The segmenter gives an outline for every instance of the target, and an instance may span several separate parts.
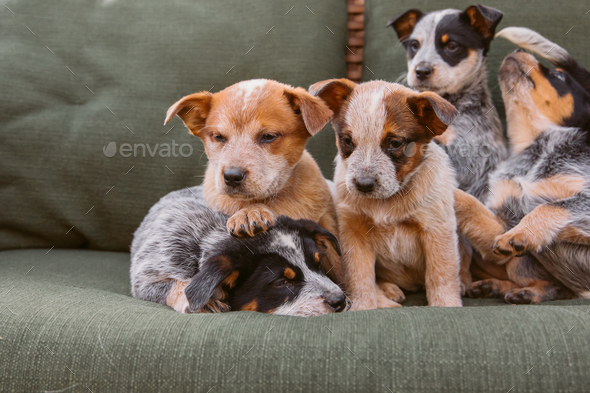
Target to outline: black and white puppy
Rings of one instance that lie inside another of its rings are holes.
[[[448,9],[426,13],[413,9],[391,19],[387,24],[395,29],[397,35],[407,52],[408,73],[407,78],[409,86],[418,90],[436,92],[455,106],[459,113],[443,136],[436,139],[444,145],[456,172],[459,188],[484,201],[489,192],[487,186],[488,176],[507,155],[506,143],[498,114],[491,102],[486,73],[487,54],[496,29],[503,16],[501,12],[493,8],[474,4],[463,11]]]
[[[279,216],[273,228],[252,238],[239,239],[230,235],[226,227],[228,216],[210,210],[203,202],[201,186],[170,193],[153,206],[135,234],[131,248],[131,277],[132,293],[134,297],[167,305],[182,313],[217,312],[244,310],[287,315],[310,316],[345,311],[351,305],[342,290],[325,275],[320,264],[326,256],[327,244],[331,244],[339,254],[338,240],[329,232],[310,220],[294,220],[284,216]]]

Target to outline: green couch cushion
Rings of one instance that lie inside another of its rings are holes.
[[[247,312],[207,315],[182,315],[165,306],[130,298],[128,281],[129,255],[125,253],[54,249],[5,251],[0,253],[0,384],[2,391],[57,391],[69,388],[68,392],[160,391],[189,392],[342,392],[346,391],[407,392],[533,392],[584,391],[590,383],[590,302],[586,300],[547,303],[535,306],[468,307],[460,309],[413,307],[357,312],[310,318],[276,316]],[[501,305],[498,301],[465,300],[466,305]],[[409,302],[423,305],[424,295],[411,295]]]
[[[531,28],[568,50],[583,66],[590,67],[590,54],[586,37],[590,36],[590,26],[587,13],[590,6],[584,1],[560,0],[550,1],[534,0],[525,2],[510,0],[491,0],[483,3],[501,10],[504,16],[496,31],[509,26],[519,26]],[[453,8],[462,10],[473,4],[473,1],[441,0],[435,2],[426,0],[366,0],[365,13],[365,43],[363,80],[382,79],[394,82],[407,72],[406,54],[394,30],[385,26],[389,19],[410,9],[417,8],[424,12],[448,8]],[[505,39],[500,38],[493,41],[488,56],[488,83],[492,92],[495,105],[502,118],[505,113],[497,78],[499,68],[504,57],[516,48]]]
[[[321,79],[345,76],[346,6],[342,0],[330,0],[308,5],[299,1],[228,0],[120,1],[31,0],[2,2],[2,22],[0,26],[0,83],[2,90],[0,97],[0,249],[36,247],[83,247],[106,250],[128,250],[132,234],[151,206],[167,192],[201,183],[206,161],[200,141],[188,133],[178,118],[162,127],[168,106],[184,95],[203,90],[218,91],[238,81],[253,78],[270,78],[304,88]],[[332,132],[328,128],[310,141],[309,148],[330,177],[336,150]],[[119,150],[122,144],[139,145],[130,157],[123,157]],[[113,148],[114,157],[104,156],[108,146]]]

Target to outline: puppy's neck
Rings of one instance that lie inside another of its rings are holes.
[[[490,91],[488,87],[487,78],[486,65],[487,61],[484,61],[478,71],[457,91],[451,94],[443,94],[442,96],[457,108],[461,112],[465,112],[469,110],[475,110],[487,113],[492,106]]]

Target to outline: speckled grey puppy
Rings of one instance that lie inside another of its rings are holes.
[[[429,90],[437,93],[454,105],[459,113],[442,137],[437,139],[445,148],[450,157],[455,170],[459,188],[473,195],[483,202],[489,193],[488,186],[488,176],[507,155],[506,142],[498,114],[491,101],[486,76],[487,53],[497,25],[502,17],[502,13],[490,7],[474,5],[463,11],[449,9],[423,14],[420,10],[413,9],[391,19],[387,26],[393,27],[407,52],[408,70],[407,79],[409,86],[421,91]]]

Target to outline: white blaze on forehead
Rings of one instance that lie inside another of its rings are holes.
[[[389,86],[383,83],[374,83],[370,82],[360,86],[354,91],[352,99],[350,102],[345,115],[345,122],[352,130],[354,134],[362,134],[374,130],[382,131],[386,118],[386,110],[384,101],[384,97],[390,91],[395,93],[396,86]]]
[[[292,235],[283,233],[280,233],[277,237],[276,242],[282,245],[294,249],[292,250],[297,250],[297,246]]]
[[[243,103],[245,107],[253,97],[258,96],[262,92],[264,87],[268,81],[264,79],[253,79],[255,80],[250,80],[242,82],[238,84],[239,91],[243,93]]]

